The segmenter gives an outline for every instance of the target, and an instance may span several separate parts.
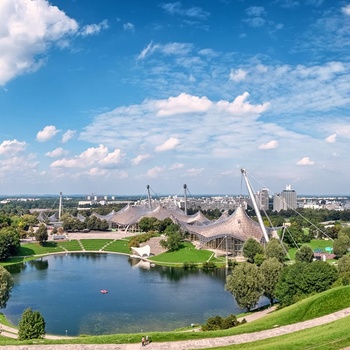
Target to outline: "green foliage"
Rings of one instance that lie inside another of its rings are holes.
[[[227,329],[234,327],[240,324],[235,315],[232,314],[226,317],[216,316],[208,318],[206,322],[201,328],[204,331],[216,330]]]
[[[42,244],[48,240],[48,234],[46,225],[42,223],[42,224],[39,225],[39,227],[35,233],[35,237],[36,241],[37,241],[41,244]]]
[[[279,241],[279,240],[274,238],[269,241],[266,245],[265,250],[265,256],[268,258],[274,258],[274,257],[280,262],[284,262],[286,256],[287,248],[286,246],[281,246],[285,243]]]
[[[244,243],[243,248],[243,255],[247,260],[248,262],[253,263],[254,263],[254,258],[256,255],[257,254],[262,254],[263,252],[263,248],[259,242],[257,242],[254,238],[250,238]]]
[[[175,232],[171,232],[167,234],[167,238],[165,240],[161,240],[160,242],[161,246],[171,252],[179,250],[181,247],[181,242],[182,238],[181,234],[177,231]]]
[[[257,303],[263,291],[263,277],[258,267],[255,265],[248,263],[242,263],[233,270],[232,275],[229,275],[226,280],[225,289],[231,292],[235,298],[240,308],[245,308],[251,310]]]
[[[338,276],[336,268],[328,263],[320,261],[314,261],[310,263],[296,262],[295,264],[287,266],[281,271],[281,274],[275,290],[276,296],[280,301],[282,306],[289,305],[299,300],[312,293],[318,293],[329,289],[336,280]]]
[[[34,311],[33,312],[31,308],[27,308],[23,313],[19,322],[19,328],[18,333],[20,341],[21,340],[33,339],[37,339],[42,338],[45,334],[45,321],[41,315],[38,311]]]
[[[346,255],[339,259],[338,263],[338,267],[339,277],[343,285],[350,285],[350,256],[348,255]]]
[[[20,248],[20,242],[19,235],[16,229],[12,227],[5,227],[0,229],[0,260],[3,260],[13,255],[17,254]]]
[[[333,244],[333,253],[339,258],[346,254],[350,246],[350,238],[347,234],[343,232],[339,232],[338,237],[337,239],[334,239]]]
[[[208,261],[204,262],[202,266],[203,268],[203,269],[207,270],[216,268],[216,266],[215,262],[214,262],[210,260],[211,261]]]
[[[6,307],[6,304],[10,296],[10,293],[14,283],[11,275],[4,267],[0,266],[0,308],[2,308]]]
[[[184,262],[183,264],[183,268],[186,269],[193,269],[197,267],[197,265],[193,262]]]
[[[262,264],[265,260],[265,255],[261,253],[259,253],[255,255],[254,258],[254,262],[257,266],[261,266]]]
[[[135,236],[131,238],[128,244],[129,248],[134,247],[139,247],[141,242],[142,243],[147,241],[151,238],[157,236],[157,234],[153,232],[149,232],[149,233],[142,234]]]
[[[277,284],[279,277],[280,273],[283,268],[283,264],[279,262],[276,258],[270,258],[265,260],[260,267],[260,271],[263,277],[263,281],[262,286],[264,295],[270,300],[270,304],[272,305],[274,301],[275,297],[275,288]]]
[[[314,257],[314,253],[311,247],[304,245],[296,252],[295,256],[295,260],[301,262],[311,263],[313,261]]]

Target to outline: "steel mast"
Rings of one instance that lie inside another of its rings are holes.
[[[262,230],[266,243],[269,242],[269,238],[261,216],[260,211],[256,202],[254,194],[249,181],[247,177],[246,171],[245,169],[241,169],[241,172],[244,178],[250,197],[252,201],[255,212],[258,219],[259,224]]]

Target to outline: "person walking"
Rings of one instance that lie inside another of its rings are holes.
[[[141,342],[142,346],[145,346],[145,338],[143,335]]]

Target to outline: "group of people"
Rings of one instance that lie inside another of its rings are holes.
[[[145,336],[143,336],[141,342],[143,347],[144,346],[145,346],[150,343],[148,335]]]

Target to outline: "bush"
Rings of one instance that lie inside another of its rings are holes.
[[[228,329],[236,326],[240,324],[235,315],[232,314],[225,318],[224,318],[220,316],[216,316],[208,318],[206,322],[202,327],[203,332],[204,331],[215,330]]]
[[[212,269],[216,268],[216,264],[214,262],[210,261],[208,262],[204,262],[203,265],[203,269],[209,270],[207,269]]]
[[[42,338],[45,334],[45,322],[41,314],[37,311],[33,311],[30,307],[23,312],[19,324],[18,336],[19,334],[19,340],[36,339]]]

